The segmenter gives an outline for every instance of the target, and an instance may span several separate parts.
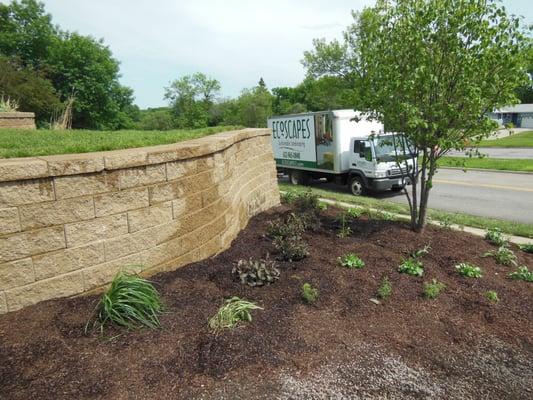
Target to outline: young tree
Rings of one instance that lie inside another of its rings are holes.
[[[528,40],[521,30],[518,18],[507,15],[504,9],[492,0],[402,0],[394,1],[378,0],[377,4],[354,15],[356,21],[345,33],[344,43],[321,44],[306,56],[308,68],[316,74],[344,76],[353,72],[364,109],[377,118],[384,116],[386,129],[404,133],[409,142],[396,140],[399,164],[417,148],[419,156],[419,168],[409,172],[412,183],[411,193],[405,189],[411,211],[411,227],[418,232],[425,226],[428,200],[439,158],[453,149],[460,150],[486,136],[494,129],[494,124],[488,117],[488,113],[496,108],[516,102],[515,89],[525,83],[524,50]]]

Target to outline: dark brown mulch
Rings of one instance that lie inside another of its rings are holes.
[[[228,251],[213,258],[154,277],[168,311],[161,318],[163,329],[155,331],[146,329],[130,332],[109,328],[103,337],[96,333],[85,336],[83,330],[99,298],[93,296],[49,301],[0,317],[0,399],[162,398],[189,399],[203,396],[229,382],[238,382],[241,389],[251,383],[272,379],[282,370],[301,376],[309,375],[325,364],[349,359],[359,344],[373,343],[412,366],[460,381],[466,372],[460,355],[484,342],[504,343],[509,352],[521,357],[508,357],[506,368],[512,372],[519,358],[533,359],[533,284],[506,279],[510,268],[497,265],[492,258],[483,258],[482,254],[494,248],[480,238],[464,233],[428,227],[423,234],[412,233],[404,223],[361,219],[352,224],[353,236],[343,239],[336,238],[335,210],[327,210],[321,230],[306,233],[305,238],[310,246],[310,256],[301,262],[281,263],[281,280],[267,287],[253,288],[234,282],[230,273],[232,264],[242,258],[259,257],[273,251],[270,240],[264,236],[267,222],[288,210],[283,206],[253,218]],[[256,301],[264,310],[254,311],[252,322],[216,335],[209,331],[206,320],[216,312],[224,297],[233,295]],[[489,379],[478,372],[467,377],[472,383],[466,397],[529,398],[523,386],[496,374]],[[432,247],[430,254],[423,257],[426,272],[423,278],[410,277],[395,271],[401,260],[411,251],[428,244]],[[356,252],[366,261],[366,267],[361,270],[348,270],[337,266],[336,258],[348,252]],[[460,278],[452,268],[457,262],[471,262],[483,268],[483,279]],[[421,296],[423,282],[434,278],[445,283],[447,288],[437,300],[428,300]],[[393,297],[377,305],[370,301],[385,275],[393,284]],[[300,287],[305,282],[311,282],[320,292],[319,300],[313,305],[304,305],[300,297]],[[496,290],[501,300],[496,306],[483,297],[487,290]],[[515,249],[521,263],[533,267],[533,256]],[[426,398],[415,392],[414,397]]]

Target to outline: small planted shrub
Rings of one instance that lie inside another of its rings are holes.
[[[279,278],[280,272],[275,261],[269,259],[268,254],[265,259],[261,259],[255,260],[251,258],[247,260],[239,260],[237,264],[232,269],[232,273],[242,284],[246,284],[250,286],[261,286],[272,283]]]
[[[294,235],[285,237],[279,236],[274,239],[273,243],[274,247],[278,253],[280,258],[285,261],[298,261],[308,256],[309,255],[308,246],[305,242],[300,235]]]
[[[151,328],[157,328],[161,326],[158,317],[161,314],[163,307],[159,294],[153,285],[148,281],[134,274],[123,272],[119,272],[113,280],[110,287],[98,304],[96,310],[96,319],[95,323],[99,324],[101,331],[107,323],[131,329],[143,326]]]
[[[339,217],[340,228],[338,234],[336,235],[340,238],[345,238],[350,236],[352,232],[350,227],[349,226],[349,218],[346,213],[342,213]]]
[[[507,243],[507,240],[500,229],[496,227],[492,228],[491,228],[486,232],[485,236],[485,240],[492,244],[496,245],[501,246]]]
[[[392,293],[392,284],[388,278],[389,277],[384,277],[377,291],[378,297],[382,299],[387,299]]]
[[[349,253],[337,259],[340,265],[346,268],[353,269],[360,269],[364,267],[365,265],[364,261],[357,255],[353,253]]]
[[[398,268],[399,273],[404,273],[412,276],[416,276],[420,277],[422,276],[424,271],[422,262],[418,260],[415,258],[409,258],[405,260],[403,260],[403,261]]]
[[[484,254],[485,257],[489,256],[494,258],[497,263],[502,265],[511,266],[517,266],[517,258],[513,251],[505,245],[501,245],[497,250],[490,251]]]
[[[301,218],[292,212],[285,221],[280,218],[275,219],[274,221],[270,221],[267,226],[267,235],[272,238],[280,237],[299,236],[305,231],[305,225]]]
[[[280,199],[282,203],[287,204],[291,204],[293,203],[295,198],[296,198],[296,193],[295,193],[291,191],[287,191],[280,194]]]
[[[509,277],[514,280],[520,280],[528,282],[533,282],[533,271],[529,271],[527,266],[520,266],[522,267],[518,267],[517,271],[513,272],[509,274]]]
[[[485,298],[491,302],[493,303],[497,303],[499,302],[499,298],[497,292],[492,290],[490,291],[485,292]]]
[[[307,303],[309,304],[313,303],[317,300],[319,295],[318,290],[308,283],[304,283],[302,287],[301,294],[302,299]]]
[[[533,243],[527,243],[529,244],[524,244],[519,246],[521,250],[527,253],[533,253]]]
[[[412,258],[417,259],[425,255],[429,254],[431,248],[428,244],[421,249],[416,250],[411,253],[410,256]]]
[[[482,277],[482,273],[480,268],[471,264],[467,263],[461,263],[455,266],[456,271],[461,275],[461,276],[471,278],[480,278]]]
[[[208,323],[210,328],[215,332],[223,329],[236,327],[241,321],[250,322],[252,319],[251,310],[262,309],[254,303],[235,296],[225,300],[223,305],[219,309],[215,315],[209,319]]]
[[[423,292],[425,297],[429,299],[434,299],[438,297],[442,290],[444,290],[446,286],[444,283],[440,282],[435,279],[434,279],[430,282],[425,282],[424,284],[424,288]]]
[[[321,210],[320,202],[318,195],[314,194],[309,190],[302,193],[297,194],[293,200],[293,204],[297,212],[302,214],[309,213],[314,213],[319,214]]]

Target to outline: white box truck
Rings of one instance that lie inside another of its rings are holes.
[[[392,141],[404,143],[405,139],[401,134],[384,133],[384,127],[382,123],[365,118],[363,114],[352,110],[333,110],[272,117],[268,119],[268,127],[272,129],[272,145],[278,172],[287,173],[292,184],[306,184],[309,179],[326,178],[341,184],[347,184],[354,195],[360,195],[372,191],[401,190],[408,182],[406,169],[416,168],[413,161],[417,158],[409,154],[401,163],[397,162],[399,154]]]

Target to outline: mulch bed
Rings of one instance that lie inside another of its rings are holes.
[[[436,377],[443,376],[458,382],[465,379],[470,383],[457,398],[531,398],[532,393],[527,391],[533,380],[531,369],[513,379],[504,374],[487,375],[485,370],[465,371],[465,354],[483,343],[498,343],[506,350],[505,371],[524,371],[524,360],[533,360],[533,284],[506,278],[511,268],[497,265],[493,259],[482,257],[483,253],[496,248],[482,239],[465,233],[429,227],[421,234],[413,233],[405,223],[361,218],[351,224],[352,236],[342,239],[337,238],[336,210],[330,208],[324,213],[321,230],[303,235],[310,246],[310,256],[299,262],[281,264],[281,279],[268,287],[254,288],[242,285],[231,278],[231,267],[237,260],[274,253],[271,242],[265,235],[267,222],[290,211],[285,205],[254,217],[228,250],[213,258],[153,277],[166,306],[166,312],[161,318],[163,328],[155,331],[144,329],[129,332],[112,328],[85,335],[84,328],[98,300],[97,295],[44,302],[20,311],[0,316],[0,399],[74,399],[97,398],[114,399],[275,398],[276,378],[281,372],[305,379],[325,365],[354,361],[357,355],[362,363],[369,362],[360,351],[363,344],[372,344],[412,367],[422,369]],[[224,298],[235,295],[255,301],[265,310],[254,310],[252,322],[216,335],[210,332],[207,321],[217,310]],[[397,273],[397,265],[412,251],[429,244],[432,252],[422,258],[426,272],[421,279]],[[356,252],[365,260],[367,266],[359,271],[338,267],[336,258],[348,252]],[[453,268],[458,262],[469,262],[480,266],[485,274],[482,279],[461,278]],[[447,288],[435,301],[422,297],[423,282],[435,278],[445,283]],[[393,295],[378,305],[370,301],[385,275],[392,281]],[[320,295],[316,303],[308,305],[301,301],[300,288],[305,281],[318,288]],[[408,393],[379,393],[384,398],[430,398],[428,394],[412,390]],[[521,263],[533,267],[533,256],[513,248]],[[488,290],[496,290],[501,300],[498,304],[491,304],[483,295]],[[365,389],[364,376],[352,376],[354,391]],[[221,396],[223,385],[239,387],[241,394]]]

